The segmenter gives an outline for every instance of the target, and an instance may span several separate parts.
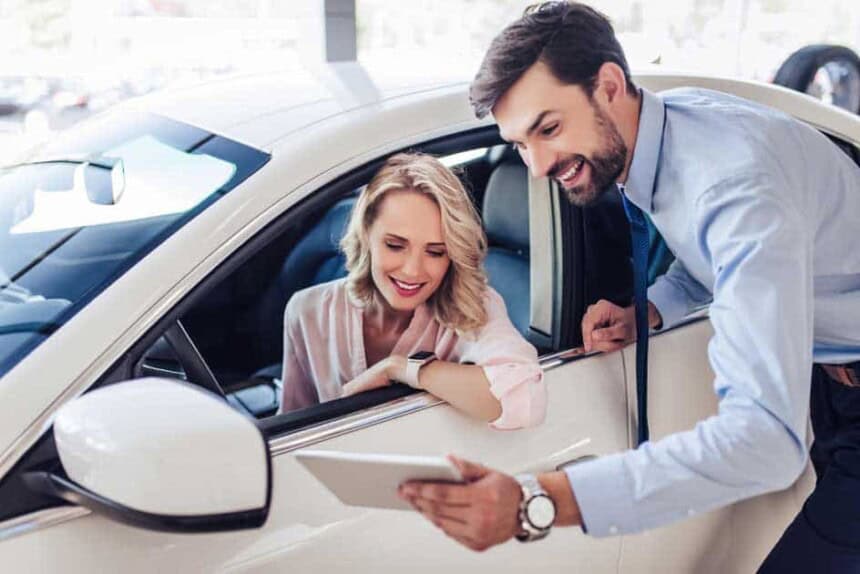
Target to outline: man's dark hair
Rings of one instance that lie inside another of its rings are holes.
[[[482,118],[490,112],[500,97],[537,61],[545,63],[557,79],[564,83],[579,85],[591,96],[595,85],[596,76],[602,64],[614,61],[624,72],[629,92],[635,90],[624,53],[606,16],[590,7],[577,2],[554,1],[528,6],[521,18],[508,26],[493,40],[470,88],[470,102],[477,117]]]

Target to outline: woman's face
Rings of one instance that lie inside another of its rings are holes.
[[[441,284],[450,265],[450,260],[447,253],[439,208],[430,197],[422,193],[411,191],[394,191],[387,194],[382,200],[375,220],[368,231],[371,257],[371,272],[375,287],[391,308],[401,311],[411,311],[429,299]]]

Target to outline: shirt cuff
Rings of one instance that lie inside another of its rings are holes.
[[[648,300],[655,306],[660,314],[662,321],[661,330],[671,327],[683,320],[689,312],[687,301],[672,284],[664,280],[658,279],[648,290],[647,296]]]
[[[631,502],[633,498],[633,487],[626,471],[621,454],[615,454],[576,464],[564,468],[581,514],[584,532],[595,537],[603,537],[640,531],[631,510]]]
[[[494,428],[508,430],[536,426],[542,423],[546,414],[547,394],[542,370],[537,364],[527,363],[505,363],[507,364],[482,366],[484,373],[490,383],[490,391],[500,402],[502,409],[500,416],[489,424]]]

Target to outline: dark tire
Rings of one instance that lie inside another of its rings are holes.
[[[780,67],[774,79],[774,83],[805,93],[810,93],[811,85],[818,71],[823,67],[829,64],[838,63],[855,76],[860,82],[860,57],[852,50],[844,46],[820,44],[806,46],[791,54]],[[836,104],[854,113],[860,113],[860,87],[856,81],[846,102]]]

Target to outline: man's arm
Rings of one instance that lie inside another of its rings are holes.
[[[630,533],[664,524],[748,497],[789,486],[801,472],[806,462],[805,434],[808,411],[808,389],[812,355],[812,254],[802,214],[778,195],[787,192],[787,185],[775,190],[771,176],[746,174],[715,193],[704,194],[697,215],[701,243],[714,270],[715,290],[710,316],[716,333],[709,347],[716,394],[720,397],[719,414],[697,424],[695,428],[644,444],[637,449],[602,457],[565,468],[568,489],[556,472],[540,476],[540,482],[551,492],[561,512],[559,522],[581,523],[595,536]],[[512,478],[482,467],[469,485],[430,488],[430,484],[413,484],[404,490],[404,496],[447,533],[458,532],[471,548],[482,549],[509,539],[516,530],[515,512],[520,498]],[[492,519],[499,527],[486,535]]]
[[[720,401],[718,414],[698,423],[695,428],[646,443],[636,450],[614,454],[565,469],[589,534],[601,536],[636,532],[668,523],[762,493],[789,486],[802,471],[806,461],[805,436],[813,339],[812,243],[806,235],[805,220],[789,187],[772,174],[747,173],[736,175],[701,196],[695,215],[697,242],[714,275],[714,295],[709,314],[715,333],[709,347],[709,358],[715,374],[714,389]]]

